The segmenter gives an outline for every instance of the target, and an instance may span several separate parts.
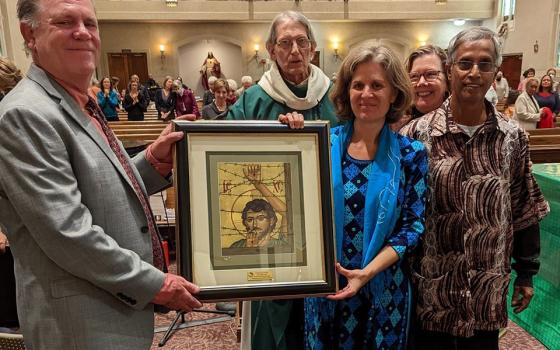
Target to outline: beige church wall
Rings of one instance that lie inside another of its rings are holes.
[[[221,62],[223,73],[239,82],[242,75],[250,75],[257,81],[268,67],[268,62],[262,65],[261,60],[269,58],[264,44],[268,33],[269,23],[242,23],[224,22],[202,23],[164,23],[100,22],[100,31],[102,46],[102,55],[98,75],[108,75],[108,66],[107,53],[129,49],[135,52],[146,52],[148,57],[148,70],[159,83],[165,75],[176,76],[180,74],[190,87],[199,86],[199,70],[208,51],[213,51],[217,59]],[[388,21],[362,22],[338,21],[334,22],[314,21],[312,24],[317,42],[317,50],[321,55],[320,66],[329,77],[338,70],[342,59],[351,47],[365,43],[383,43],[393,48],[403,60],[410,51],[423,43],[432,43],[445,48],[453,35],[470,25],[478,25],[481,21],[471,21],[461,27],[454,26],[450,21],[395,22]],[[165,45],[165,61],[161,62],[159,48],[160,43]],[[340,58],[334,57],[333,44],[338,42]],[[259,44],[258,60],[255,60],[254,44]],[[224,50],[228,45],[236,45],[239,50]],[[184,45],[190,45],[188,51]]]
[[[538,0],[538,6],[536,1],[516,1],[515,21],[513,29],[509,31],[503,48],[503,54],[523,54],[523,60],[522,70],[532,67],[536,69],[538,77],[543,76],[548,68],[555,66],[556,56],[557,34],[559,4],[559,0]],[[533,45],[538,41],[539,50],[535,54]]]

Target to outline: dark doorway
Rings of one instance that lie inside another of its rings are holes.
[[[515,54],[511,55],[503,55],[503,60],[500,68],[503,73],[503,76],[507,79],[510,89],[517,89],[520,80],[522,65],[523,55]]]
[[[148,72],[147,57],[146,53],[139,53],[125,52],[123,53],[108,53],[109,75],[118,77],[120,79],[119,88],[121,90],[127,88],[131,74],[138,74],[141,83],[144,84],[148,78]]]

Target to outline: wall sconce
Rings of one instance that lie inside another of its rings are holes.
[[[160,51],[160,57],[162,65],[164,64],[165,56],[165,46],[162,44],[159,45]]]
[[[260,48],[259,44],[255,44],[254,47],[254,51],[255,53],[253,57],[255,61],[256,62],[258,63],[260,58],[259,55],[259,48]]]
[[[539,49],[539,46],[538,41],[535,41],[535,44],[533,45],[534,53],[538,53]]]
[[[457,26],[462,26],[467,22],[463,19],[455,19],[453,22],[454,25]]]
[[[445,5],[447,4],[447,0],[435,0],[435,4],[438,5]]]
[[[177,7],[178,3],[178,0],[165,0],[165,3],[167,7]]]
[[[339,43],[335,41],[334,43],[333,41],[333,57],[336,63],[340,58],[339,52],[338,51],[338,47]]]

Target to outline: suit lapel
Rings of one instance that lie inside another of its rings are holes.
[[[67,117],[75,121],[96,144],[107,157],[115,167],[128,184],[133,189],[131,181],[113,151],[95,126],[91,119],[78,105],[74,99],[57,82],[50,78],[43,70],[32,64],[27,74],[27,77],[42,86],[49,95],[58,101],[61,108]]]

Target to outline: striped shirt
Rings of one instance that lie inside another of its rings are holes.
[[[418,292],[417,314],[422,329],[443,332],[462,337],[472,336],[475,330],[496,330],[507,325],[506,297],[510,280],[512,251],[514,244],[514,233],[535,224],[549,212],[549,208],[532,174],[526,134],[515,123],[502,117],[489,103],[485,102],[488,117],[485,123],[470,137],[458,127],[452,116],[449,99],[438,109],[413,121],[401,129],[401,133],[424,142],[429,154],[429,191],[426,218],[426,229],[419,255],[416,259],[413,270],[414,279]]]

